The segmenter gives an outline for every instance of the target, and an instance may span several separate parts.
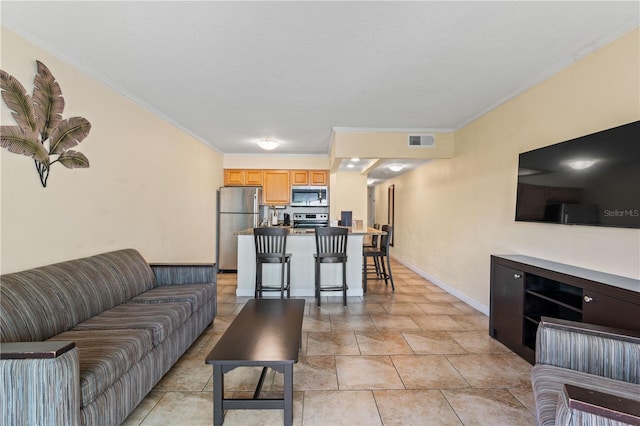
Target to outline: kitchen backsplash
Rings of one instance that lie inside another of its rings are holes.
[[[329,213],[329,206],[300,207],[288,206],[284,206],[284,208],[280,208],[276,209],[278,216],[279,222],[283,222],[285,213],[289,214],[292,219],[294,213]],[[269,206],[261,206],[261,213],[260,217],[262,219],[268,216],[270,211]]]

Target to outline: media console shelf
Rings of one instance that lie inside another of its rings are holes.
[[[531,363],[535,363],[535,348],[536,332],[541,316],[551,317],[619,328],[640,331],[640,280],[633,279],[526,256],[516,255],[491,255],[490,314],[489,334]]]

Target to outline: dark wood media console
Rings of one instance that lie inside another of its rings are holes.
[[[514,255],[491,255],[490,314],[489,334],[526,360],[533,364],[535,360],[535,345],[537,328],[541,316],[551,317],[600,325],[624,329],[640,331],[640,280],[633,279],[526,256]]]

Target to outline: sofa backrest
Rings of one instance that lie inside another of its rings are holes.
[[[42,340],[69,329],[77,324],[156,286],[156,279],[149,265],[136,250],[126,249],[41,267],[0,277],[2,290],[0,301],[2,336],[2,341],[19,341]],[[16,306],[20,306],[21,312],[17,312]]]
[[[25,271],[0,276],[0,342],[41,341],[61,332],[65,331],[69,328],[68,319],[57,293],[49,281],[30,271]]]

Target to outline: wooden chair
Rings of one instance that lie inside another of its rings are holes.
[[[256,259],[255,298],[262,298],[263,291],[280,291],[280,297],[284,299],[284,290],[287,290],[287,298],[290,298],[290,266],[291,254],[286,252],[287,229],[276,227],[263,227],[261,228],[254,228],[254,235]],[[272,264],[281,264],[282,268],[280,276],[280,286],[267,286],[263,284],[263,263]],[[285,283],[285,271],[286,273],[286,286]]]
[[[372,235],[370,243],[363,243],[363,250],[365,249],[378,248],[379,242],[379,235]],[[373,267],[375,270],[377,278],[381,276],[381,270],[379,262],[379,258],[373,256]],[[366,262],[362,264],[365,269],[365,274],[370,268],[369,264],[370,263]],[[379,223],[374,223],[373,228],[380,231],[381,226]]]
[[[368,271],[367,264],[369,258],[373,258],[374,262],[378,262],[380,273],[376,278],[385,280],[385,285],[388,285],[389,281],[391,282],[392,290],[395,291],[395,288],[391,269],[389,252],[390,243],[393,233],[393,227],[389,225],[383,225],[381,230],[386,233],[380,236],[380,246],[377,248],[363,248],[363,291],[366,292],[367,288]]]
[[[347,306],[347,297],[346,293],[348,288],[346,280],[347,248],[348,232],[348,228],[332,227],[323,227],[315,229],[316,253],[314,254],[315,266],[315,291],[317,302],[317,306],[321,306],[321,291],[343,291],[343,305]],[[327,286],[322,286],[321,275],[321,264],[337,264],[342,264],[342,284]]]

